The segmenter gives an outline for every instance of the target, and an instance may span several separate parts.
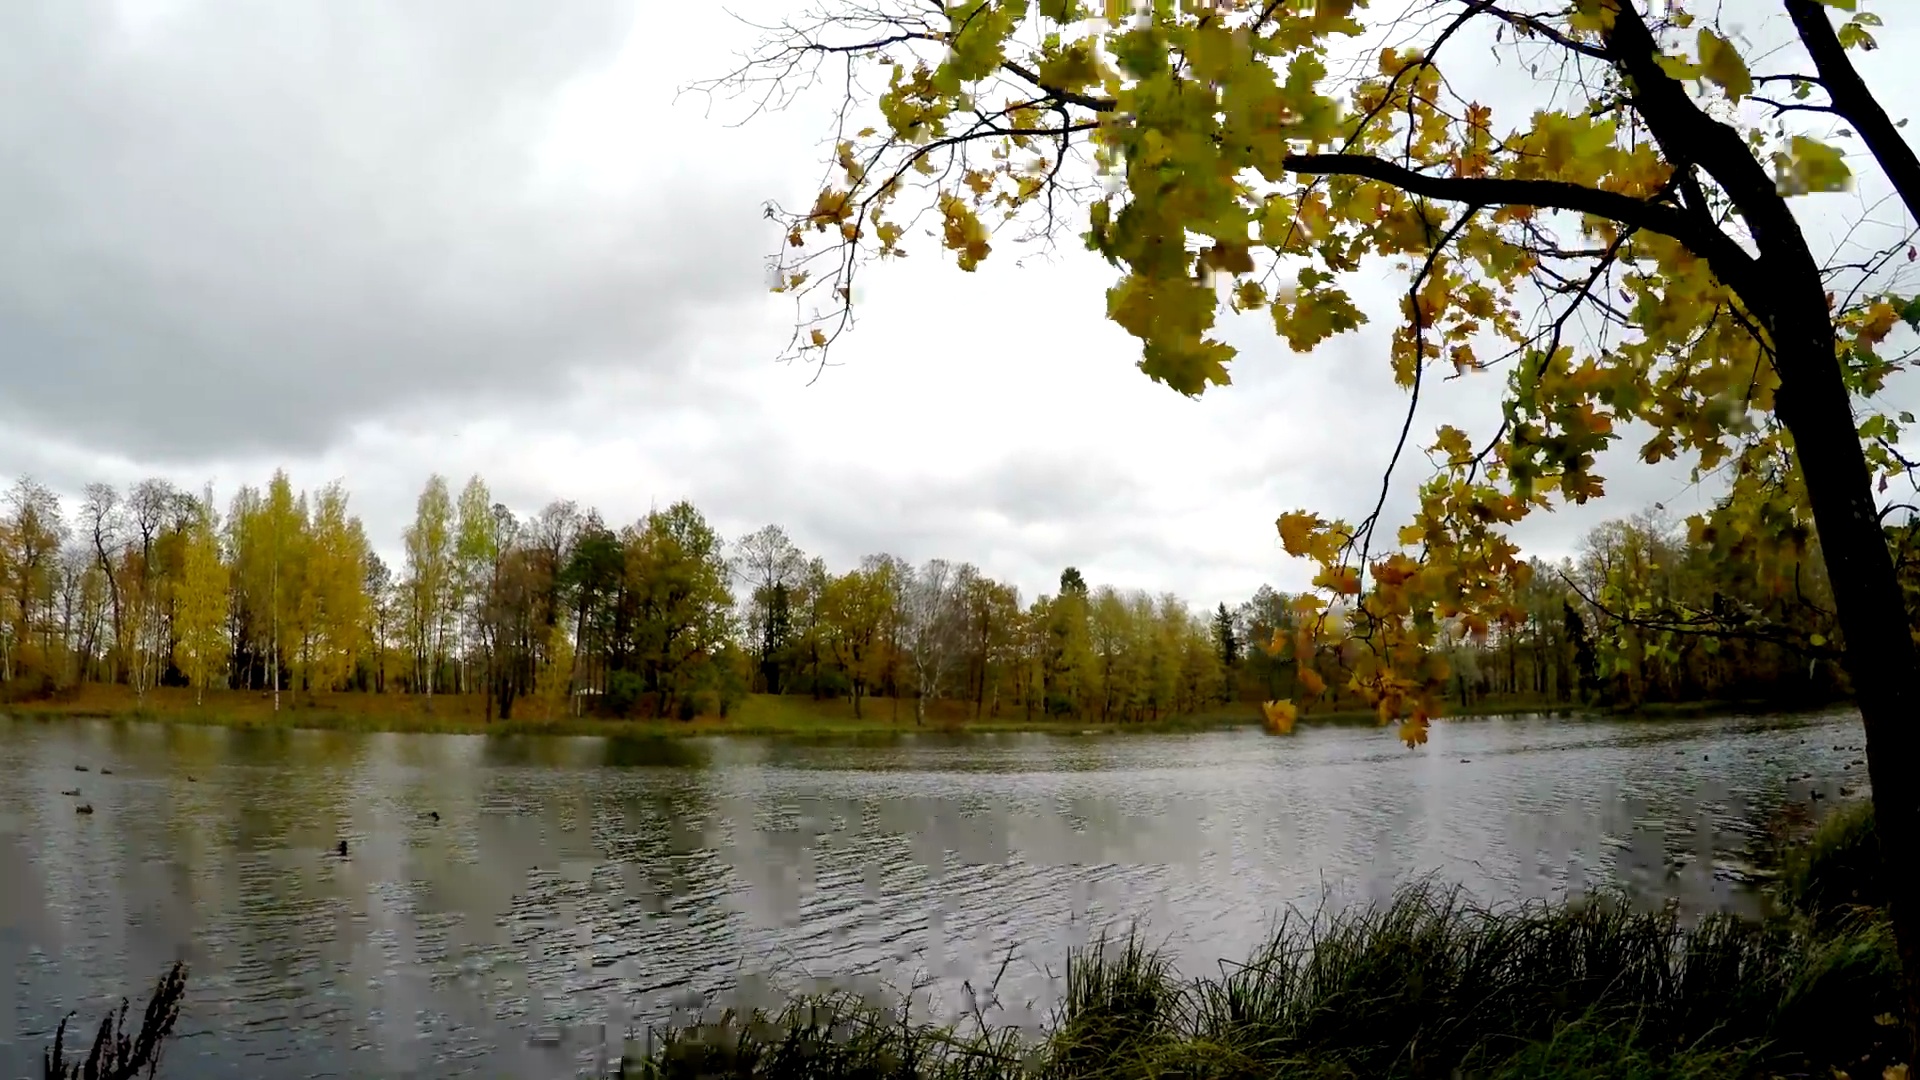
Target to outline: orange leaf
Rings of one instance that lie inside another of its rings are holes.
[[[1400,725],[1398,736],[1410,749],[1427,743],[1429,722],[1425,714],[1417,710]]]
[[[1297,719],[1297,708],[1292,701],[1267,701],[1262,706],[1266,727],[1269,732],[1277,734],[1291,734]]]
[[[1282,514],[1276,523],[1285,549],[1290,556],[1299,557],[1307,555],[1311,549],[1311,535],[1322,523],[1317,515],[1297,512]]]

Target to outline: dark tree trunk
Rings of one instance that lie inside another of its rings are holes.
[[[1793,436],[1833,594],[1844,647],[1843,664],[1852,683],[1865,732],[1876,827],[1904,981],[1907,1013],[1916,1055],[1920,1055],[1920,784],[1915,783],[1915,762],[1920,762],[1920,663],[1896,573],[1873,495],[1871,472],[1865,460],[1835,354],[1833,337],[1823,304],[1792,336],[1782,333],[1783,375],[1777,412]]]

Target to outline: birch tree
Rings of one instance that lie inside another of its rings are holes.
[[[370,551],[360,521],[349,513],[349,497],[343,485],[335,481],[322,488],[311,501],[311,516],[301,558],[301,682],[308,692],[333,688],[348,676],[369,639],[369,602],[365,589],[365,569]]]
[[[231,604],[231,575],[220,549],[220,532],[213,505],[211,484],[194,504],[194,513],[185,534],[183,575],[179,592],[178,625],[174,661],[194,689],[196,706],[204,703],[204,690],[209,684],[225,685],[229,642],[227,625]]]
[[[945,559],[928,560],[915,574],[908,591],[906,643],[911,652],[915,686],[915,724],[924,724],[926,702],[937,697],[950,664],[955,642],[954,626],[957,604],[954,567]]]
[[[457,502],[451,605],[454,612],[456,627],[454,637],[460,692],[469,689],[469,648],[476,643],[485,648],[484,640],[476,640],[470,629],[485,635],[479,620],[480,610],[486,606],[501,548],[491,493],[480,476],[475,473],[463,488]]]
[[[426,695],[430,707],[437,673],[443,660],[445,643],[454,595],[455,550],[454,509],[446,481],[439,473],[431,476],[417,501],[415,521],[405,532],[406,575],[404,589],[408,599],[407,630],[416,668],[414,686]]]
[[[112,668],[117,678],[126,665],[125,639],[124,595],[117,565],[122,517],[118,492],[111,484],[91,483],[85,487],[81,512],[82,525],[99,569],[106,583],[111,614]]]
[[[119,561],[127,619],[122,629],[126,636],[122,644],[129,661],[129,678],[138,699],[144,701],[146,691],[157,682],[163,665],[171,652],[167,639],[168,583],[156,558],[156,547],[178,495],[172,484],[162,478],[151,478],[136,483],[126,495],[124,519],[126,532]]]
[[[792,597],[806,570],[807,557],[778,525],[768,524],[735,542],[729,566],[744,595],[746,610],[745,628],[753,646],[763,684],[767,693],[780,694],[779,654],[786,648],[792,629]]]

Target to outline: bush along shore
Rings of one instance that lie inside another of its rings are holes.
[[[935,1024],[849,995],[799,997],[779,1012],[736,1013],[651,1035],[621,1066],[622,1077],[674,1080],[701,1078],[872,1078],[876,1080],[1067,1080],[1177,1078],[1196,1080],[1434,1078],[1661,1080],[1794,1077],[1907,1080],[1906,1033],[1899,1023],[1898,962],[1890,929],[1876,907],[1871,819],[1861,806],[1838,811],[1779,868],[1779,912],[1761,921],[1716,915],[1688,924],[1673,912],[1636,910],[1612,897],[1489,909],[1433,884],[1410,884],[1384,903],[1328,917],[1290,917],[1253,957],[1215,977],[1186,980],[1135,937],[1107,941],[1069,957],[1062,1002],[1037,1038],[979,1017],[956,1025]],[[178,1007],[158,1013],[169,1028]]]

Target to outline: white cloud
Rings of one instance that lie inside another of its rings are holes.
[[[160,471],[185,485],[259,483],[280,463],[304,486],[344,478],[376,541],[391,554],[426,474],[481,475],[518,510],[569,497],[619,523],[676,498],[691,498],[730,536],[774,520],[839,567],[871,552],[971,560],[1035,594],[1072,563],[1097,582],[1178,592],[1206,606],[1302,578],[1277,547],[1273,517],[1299,505],[1355,519],[1370,510],[1406,404],[1387,374],[1386,334],[1399,278],[1382,266],[1362,274],[1375,324],[1304,357],[1291,354],[1260,319],[1235,322],[1235,384],[1190,402],[1140,375],[1133,341],[1103,317],[1110,270],[1067,238],[1060,250],[1018,266],[1005,250],[968,276],[927,250],[867,273],[859,325],[825,372],[778,364],[792,309],[764,292],[762,258],[777,240],[760,204],[805,198],[818,171],[824,102],[729,128],[739,103],[711,115],[682,85],[726,70],[755,33],[717,6],[584,0],[530,6],[510,1],[398,9],[379,3],[65,0],[0,12],[0,197],[28,223],[0,261],[0,342],[11,363],[0,471],[30,472],[66,490]],[[1583,528],[1659,499],[1682,511],[1700,502],[1680,467],[1634,468],[1626,447],[1604,502],[1527,523],[1521,537],[1545,555],[1568,552]],[[1430,381],[1388,507],[1393,520],[1429,467],[1418,449],[1443,419],[1489,434],[1500,376]],[[1863,64],[1878,86],[1904,87],[1896,28]],[[1526,94],[1524,75],[1491,69],[1460,72],[1501,102]]]

